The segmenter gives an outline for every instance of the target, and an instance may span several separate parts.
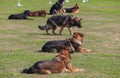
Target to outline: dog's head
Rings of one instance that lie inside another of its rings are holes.
[[[59,54],[63,59],[71,59],[71,55],[69,51],[70,50],[65,47],[66,46],[61,46],[61,50]]]
[[[77,17],[70,16],[70,20],[72,20],[70,22],[72,26],[77,26],[78,28],[82,28],[81,21],[83,19],[80,19]]]
[[[59,3],[62,4],[64,3],[64,0],[58,0]]]
[[[79,8],[80,8],[78,4],[76,3],[77,4],[73,7],[72,12],[73,13],[77,13],[75,14],[79,13]]]
[[[77,4],[73,7],[76,9],[79,9],[80,8],[78,4],[76,3]]]
[[[31,14],[30,10],[25,10],[24,13],[26,15],[30,15]]]
[[[73,38],[74,38],[78,40],[83,41],[84,34],[83,33],[75,32],[74,31]]]

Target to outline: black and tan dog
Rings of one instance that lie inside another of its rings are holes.
[[[48,14],[57,14],[57,13],[61,14],[63,5],[64,4],[64,0],[58,0],[55,4],[54,3],[50,9],[50,13]]]
[[[43,26],[39,26],[39,29],[44,30],[46,30],[46,33],[49,34],[48,31],[48,30],[52,29],[52,33],[55,34],[56,34],[55,31],[57,27],[60,27],[59,35],[60,33],[61,35],[64,28],[65,27],[67,27],[70,33],[71,34],[72,34],[70,29],[71,27],[75,27],[75,26],[79,28],[82,28],[81,23],[81,19],[77,17],[75,17],[72,15],[55,15],[57,16],[53,16],[49,18],[48,19],[46,23],[47,24]]]
[[[62,51],[58,54],[60,55],[58,55],[54,58],[52,60],[48,60],[40,61],[37,62],[32,66],[28,69],[24,69],[23,72],[24,73],[32,74],[33,73],[45,74],[56,73],[62,73],[66,71],[67,70],[69,70],[71,72],[79,72],[85,70],[83,69],[77,69],[72,67],[71,60],[71,56],[69,50],[64,47],[62,47],[61,50]]]
[[[76,2],[76,5],[70,8],[65,8],[62,10],[66,13],[79,13],[79,8],[80,8],[78,4]]]
[[[46,10],[38,10],[40,11],[35,11],[30,13],[29,16],[40,16],[45,17],[48,13],[47,14]]]
[[[27,17],[31,12],[29,10],[25,10],[23,13],[17,14],[12,14],[7,18],[10,19],[28,19],[28,17]]]
[[[55,40],[46,42],[43,46],[41,50],[43,52],[57,52],[55,51],[59,52],[60,48],[59,50],[60,46],[64,46],[72,52],[76,52],[74,51],[78,52],[82,52],[80,53],[87,52],[92,52],[92,50],[86,49],[82,49],[82,46],[84,34],[83,33],[75,32],[73,35],[73,37],[68,39],[62,40],[56,40],[58,41]],[[67,43],[66,44],[66,42],[67,42]]]
[[[58,52],[58,54],[61,50],[60,46],[65,46],[65,48],[66,48],[71,52],[69,53],[73,53],[74,52],[74,48],[71,43],[70,40],[56,40],[52,41],[48,41],[47,44],[46,42],[42,48],[43,49],[38,52]]]

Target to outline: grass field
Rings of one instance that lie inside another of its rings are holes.
[[[72,32],[78,31],[84,33],[85,37],[84,38],[83,48],[88,48],[93,50],[95,52],[91,53],[85,53],[83,54],[76,52],[72,55],[72,61],[73,67],[78,68],[84,68],[86,72],[73,73],[69,73],[51,74],[47,75],[31,74],[25,74],[21,73],[22,70],[29,67],[37,61],[40,60],[46,60],[51,59],[57,55],[56,53],[49,53],[37,52],[42,46],[46,41],[70,38],[71,36],[66,28],[63,31],[64,35],[45,35],[46,33],[45,31],[41,31],[38,29],[38,25],[44,25],[46,22],[47,18],[51,17],[52,16],[42,17],[28,17],[33,19],[35,20],[9,20],[7,19],[10,14],[13,14],[20,13],[27,9],[34,11],[44,9],[48,12],[51,5],[47,3],[50,1],[48,0],[21,0],[22,7],[17,7],[17,0],[0,0],[0,78],[119,78],[120,76],[120,0],[90,0],[86,3],[82,3],[82,0],[70,0],[70,2],[64,4],[64,7],[69,7],[73,6],[76,2],[80,5],[80,13],[78,14],[72,14],[75,16],[82,18],[82,24],[83,28],[81,29],[76,28],[72,28]],[[51,0],[54,2],[57,0]],[[59,30],[58,28],[56,32]]]

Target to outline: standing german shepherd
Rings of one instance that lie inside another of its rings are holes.
[[[71,34],[72,34],[70,28],[76,26],[79,28],[82,28],[81,23],[81,19],[77,18],[79,17],[75,17],[72,15],[55,15],[57,16],[53,16],[49,18],[48,19],[46,25],[42,26],[39,26],[39,29],[44,30],[46,30],[46,33],[49,34],[48,31],[48,30],[52,29],[52,33],[55,34],[56,34],[55,31],[58,26],[60,27],[59,35],[60,33],[61,35],[64,28],[65,27],[67,27],[70,33]]]
[[[61,73],[66,71],[66,69],[70,71],[71,72],[79,72],[85,70],[83,69],[77,69],[72,67],[71,60],[71,56],[69,52],[69,50],[64,47],[61,47],[61,52],[58,54],[60,55],[58,55],[54,58],[50,60],[39,61],[37,62],[28,69],[24,69],[23,72],[24,73],[32,74],[33,73],[45,74],[56,73]]]

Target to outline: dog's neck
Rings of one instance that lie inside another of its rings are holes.
[[[80,39],[72,38],[71,40],[72,42],[77,44],[81,46],[82,44],[82,39]]]

